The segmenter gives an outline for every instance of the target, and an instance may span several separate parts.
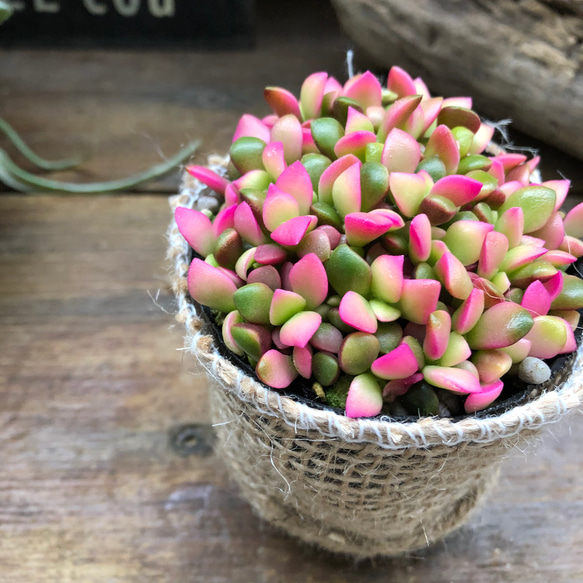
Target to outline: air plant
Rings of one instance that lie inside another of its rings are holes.
[[[577,350],[575,331],[583,303],[583,281],[565,270],[583,254],[583,203],[565,215],[559,210],[570,188],[567,179],[533,183],[538,159],[515,153],[487,153],[494,129],[473,113],[471,99],[432,97],[421,79],[413,79],[403,69],[392,67],[385,88],[370,71],[353,77],[343,85],[325,73],[311,74],[302,85],[299,99],[283,88],[267,87],[264,97],[274,113],[261,119],[244,114],[235,131],[226,173],[192,165],[186,170],[223,202],[215,208],[176,209],[177,226],[196,254],[187,275],[191,298],[213,311],[228,349],[248,361],[264,384],[280,390],[303,378],[327,404],[344,407],[347,417],[366,417],[381,414],[448,415],[483,410],[499,397],[507,381],[518,376],[526,382],[545,382],[551,375],[545,360]]]

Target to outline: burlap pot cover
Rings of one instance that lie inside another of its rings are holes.
[[[172,221],[168,235],[173,289],[178,301],[178,319],[186,328],[185,349],[194,355],[208,374],[212,417],[218,439],[218,454],[258,515],[290,534],[329,550],[362,558],[378,555],[395,555],[427,546],[461,525],[496,482],[500,463],[517,444],[521,449],[547,424],[556,421],[569,411],[581,408],[583,401],[583,348],[579,349],[572,362],[530,401],[495,417],[468,417],[457,422],[447,419],[425,418],[415,422],[396,422],[385,419],[351,419],[330,411],[317,410],[265,387],[221,355],[209,330],[188,294],[186,279],[190,260],[189,247]],[[192,206],[205,187],[187,175],[180,195],[171,198],[172,211],[178,206]],[[223,160],[210,158],[209,165],[219,171]]]

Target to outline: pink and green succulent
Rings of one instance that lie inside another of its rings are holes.
[[[453,414],[457,408],[470,414],[488,407],[501,395],[506,384],[536,361],[538,383],[550,377],[544,361],[576,350],[575,332],[583,302],[583,281],[566,270],[583,255],[583,203],[564,214],[560,209],[570,187],[567,179],[535,183],[537,159],[514,153],[491,154],[487,148],[495,131],[471,110],[471,99],[431,97],[424,83],[394,66],[384,87],[370,71],[351,78],[343,85],[323,72],[308,76],[298,98],[284,88],[268,87],[264,96],[273,113],[261,119],[245,114],[236,128],[225,174],[194,165],[186,170],[222,200],[219,210],[177,208],[176,224],[195,253],[187,278],[191,298],[213,311],[228,350],[248,360],[260,381],[277,390],[299,382],[312,386],[331,404],[343,406],[348,417],[369,417],[383,412],[428,415]]]

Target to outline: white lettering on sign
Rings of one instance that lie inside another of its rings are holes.
[[[113,3],[117,11],[121,16],[128,17],[135,16],[139,10],[140,4],[140,0],[113,0]]]
[[[107,13],[107,6],[98,2],[97,0],[83,0],[83,3],[88,12],[94,15],[103,15]]]
[[[155,17],[173,17],[175,14],[175,0],[148,0],[149,8],[151,14]]]
[[[46,0],[34,0],[34,5],[35,11],[39,12],[50,13],[58,13],[60,10],[60,6],[58,2]]]

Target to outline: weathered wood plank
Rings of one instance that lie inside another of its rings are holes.
[[[159,295],[159,304],[171,312],[173,302],[165,286],[164,233],[168,217],[167,202],[160,196],[71,198],[3,196],[0,200],[0,475],[0,580],[12,583],[192,582],[232,583],[379,582],[391,579],[410,582],[569,582],[582,580],[583,462],[580,444],[583,437],[583,415],[554,428],[537,453],[510,452],[499,488],[466,528],[435,548],[406,558],[354,564],[304,547],[258,523],[217,460],[203,446],[190,456],[179,455],[170,438],[183,424],[199,424],[205,433],[209,422],[204,378],[191,376],[192,363],[182,360],[180,330],[173,326],[172,317],[154,305],[147,292]]]

